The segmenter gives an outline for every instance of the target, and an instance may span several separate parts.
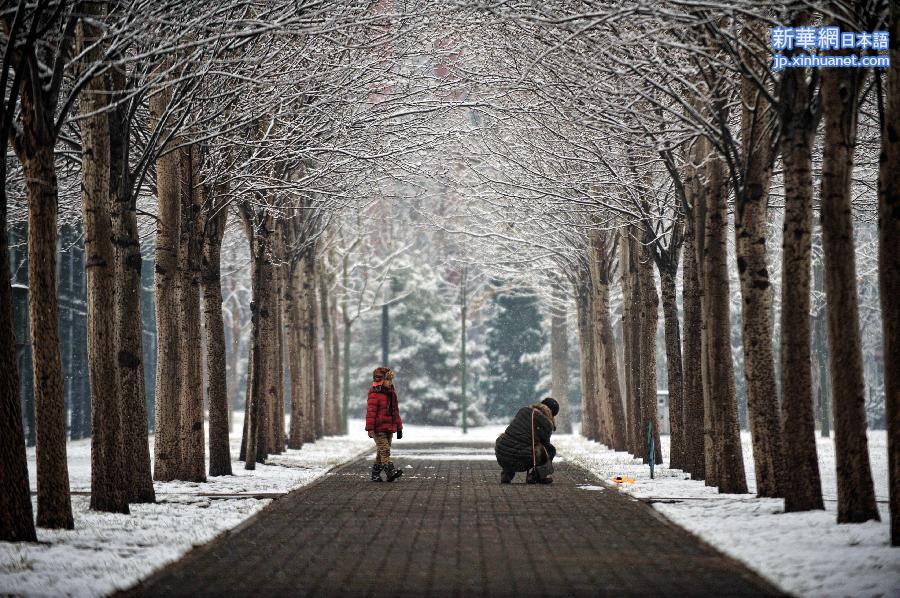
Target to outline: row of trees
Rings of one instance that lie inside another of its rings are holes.
[[[633,3],[625,0],[580,8],[567,3],[455,3],[412,15],[385,1],[363,9],[352,3],[179,5],[40,2],[4,12],[4,124],[16,140],[29,217],[29,276],[38,415],[39,524],[70,526],[57,367],[52,259],[60,161],[81,181],[94,323],[88,336],[94,348],[90,372],[110,388],[134,355],[123,331],[136,320],[124,307],[131,284],[126,257],[135,240],[128,214],[150,213],[156,221],[158,346],[156,477],[199,479],[203,474],[203,419],[199,296],[204,298],[209,376],[211,457],[223,454],[219,328],[221,236],[229,215],[244,228],[251,252],[252,330],[243,455],[247,466],[325,431],[316,398],[342,381],[344,414],[349,401],[347,354],[354,325],[365,309],[380,304],[385,325],[404,291],[390,280],[390,264],[407,249],[393,242],[390,227],[349,226],[371,198],[434,195],[434,186],[451,189],[454,200],[425,215],[437,241],[461,233],[458,270],[540,294],[556,318],[551,344],[555,388],[564,378],[565,281],[576,305],[584,434],[645,459],[646,433],[656,430],[657,334],[661,309],[672,438],[671,463],[725,492],[746,492],[736,399],[735,360],[743,364],[758,494],[784,497],[787,511],[822,507],[815,439],[810,339],[811,249],[816,207],[820,216],[838,478],[838,521],[853,522],[878,518],[868,457],[853,218],[879,213],[879,271],[891,477],[892,541],[900,544],[900,464],[897,407],[897,237],[897,51],[888,70],[770,70],[769,30],[774,25],[835,24],[849,31],[890,30],[897,44],[896,7],[885,1],[802,3]],[[96,508],[124,509],[116,459],[130,434],[123,408],[131,398],[95,396]],[[21,437],[3,436],[3,479],[17,480],[3,507],[5,537],[27,538],[30,519]],[[291,430],[279,426],[285,346],[290,357]],[[3,423],[19,421],[14,379],[3,368]],[[739,286],[742,355],[732,354],[731,281]],[[782,219],[780,270],[769,244]],[[461,307],[467,304],[472,278],[459,276]],[[447,334],[433,344],[447,358]],[[343,343],[338,342],[336,309],[342,314]],[[328,341],[317,351],[318,321]]]
[[[563,272],[573,284],[580,337],[584,435],[646,459],[646,431],[656,431],[656,331],[661,307],[672,434],[672,464],[726,493],[747,492],[736,400],[735,360],[744,379],[758,495],[784,498],[788,512],[823,508],[816,449],[811,341],[812,243],[816,213],[821,231],[830,365],[827,369],[837,461],[839,523],[878,519],[866,434],[865,389],[854,234],[878,213],[880,295],[889,449],[893,544],[899,544],[900,488],[896,381],[890,364],[896,359],[896,195],[896,140],[893,129],[899,89],[895,32],[890,69],[771,69],[770,29],[775,26],[834,25],[853,32],[896,30],[896,2],[737,3],[730,9],[702,1],[671,6],[626,2],[583,10],[551,2],[538,6],[501,3],[490,9],[495,19],[468,56],[468,73],[491,68],[491,87],[474,75],[472,100],[487,116],[466,142],[471,168],[456,181],[490,202],[474,209],[466,232],[536,287],[550,288],[555,272]],[[740,356],[732,354],[731,294],[740,294]],[[779,298],[772,280],[780,280]]]
[[[131,503],[154,501],[153,480],[206,480],[207,434],[209,475],[230,475],[228,392],[222,289],[222,241],[227,226],[241,226],[249,246],[252,285],[250,358],[241,458],[249,470],[270,455],[343,430],[346,419],[338,398],[341,394],[337,241],[330,218],[352,202],[363,160],[349,158],[350,150],[367,151],[379,141],[370,131],[381,119],[371,88],[383,81],[391,64],[370,48],[389,46],[393,37],[387,16],[350,3],[181,3],[25,0],[2,8],[3,155],[9,142],[17,159],[3,159],[0,236],[0,339],[2,394],[0,464],[0,540],[35,540],[25,455],[13,328],[7,232],[8,205],[27,205],[29,309],[35,397],[38,527],[73,528],[66,457],[66,428],[57,326],[56,257],[59,211],[80,211],[84,229],[92,422],[91,509],[127,513]],[[154,455],[151,460],[144,392],[140,307],[141,242],[155,226],[155,301],[158,342]],[[290,405],[290,430],[284,429],[286,403]]]

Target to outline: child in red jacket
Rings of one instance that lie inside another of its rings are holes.
[[[369,390],[368,396],[365,428],[370,438],[375,440],[377,452],[371,475],[371,482],[382,482],[381,471],[385,472],[388,482],[392,482],[402,475],[402,470],[395,469],[390,457],[390,449],[393,433],[396,432],[398,440],[402,438],[402,420],[400,416],[397,395],[393,386],[394,373],[387,366],[374,369],[372,385]]]

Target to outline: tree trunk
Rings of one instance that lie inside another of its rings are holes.
[[[72,529],[73,524],[66,453],[66,418],[64,400],[64,387],[59,342],[56,260],[57,248],[57,183],[52,145],[34,148],[22,162],[26,182],[29,214],[28,223],[28,244],[29,316],[34,384],[38,494],[37,503],[37,523],[38,527]],[[32,112],[28,106],[30,99],[22,95],[22,112]]]
[[[179,151],[167,146],[162,149],[156,165],[156,180],[159,215],[157,223],[155,269],[155,295],[157,338],[157,356],[155,390],[155,415],[154,480],[169,481],[177,479],[181,458],[181,427],[179,371],[180,334],[179,321],[180,306],[179,295],[179,242],[181,214],[181,184]],[[158,121],[165,112],[171,100],[171,91],[165,90],[150,97],[149,104],[152,119]]]
[[[627,402],[629,406],[628,437],[629,450],[635,457],[644,458],[646,449],[645,432],[640,428],[644,419],[642,414],[641,371],[641,290],[638,272],[639,249],[627,228],[621,238],[620,264],[622,269],[623,325]]]
[[[781,147],[784,172],[785,210],[782,247],[783,255],[781,309],[781,424],[784,456],[790,456],[791,474],[782,476],[781,490],[785,500],[785,512],[824,509],[816,447],[811,368],[810,339],[810,290],[811,234],[813,214],[812,189],[812,147],[815,125],[809,100],[807,75],[800,69],[786,69],[781,82]]]
[[[676,277],[678,272],[660,271],[660,275],[666,349],[667,379],[669,392],[670,458],[669,468],[686,470],[686,443],[684,429],[684,410],[683,391],[684,381],[682,360],[680,324],[678,315]]]
[[[316,438],[318,414],[316,376],[316,326],[315,275],[314,263],[315,247],[308,247],[304,250],[300,265],[299,281],[301,289],[299,296],[300,320],[300,345],[302,353],[301,360],[301,379],[303,387],[303,442],[315,442]]]
[[[891,66],[888,71],[882,135],[882,147],[880,159],[879,198],[879,273],[881,310],[883,325],[886,418],[888,434],[889,481],[892,546],[900,546],[900,303],[896,299],[900,294],[900,53],[897,49],[896,40],[900,37],[900,5],[895,1],[891,5],[890,35],[896,41],[890,52]]]
[[[824,153],[822,169],[821,204],[829,341],[831,356],[830,377],[834,418],[838,497],[838,523],[849,523],[880,519],[876,505],[867,444],[863,366],[859,322],[853,237],[851,183],[858,110],[857,102],[861,74],[847,69],[824,69],[822,73],[821,93],[825,130],[824,146],[830,150]]]
[[[581,393],[581,434],[590,439],[594,425],[595,411],[592,404],[592,398],[595,394],[594,384],[597,382],[595,373],[596,363],[593,335],[590,326],[591,308],[590,303],[591,297],[589,280],[583,280],[576,286],[577,319],[580,349]],[[588,274],[586,270],[582,275],[586,278]]]
[[[349,433],[348,425],[349,413],[350,379],[350,357],[353,321],[349,315],[349,309],[348,290],[342,293],[341,308],[343,327],[342,333],[343,341],[342,382],[342,408],[341,412],[342,422],[342,432],[345,434]],[[349,251],[343,255],[341,267],[342,288],[349,289]]]
[[[627,421],[624,410],[619,379],[619,372],[615,341],[609,305],[609,277],[601,286],[601,292],[596,297],[594,307],[599,328],[599,346],[598,350],[601,356],[599,366],[602,370],[602,378],[608,403],[609,433],[609,446],[615,450],[622,451],[627,450]]]
[[[311,257],[313,268],[311,274],[313,278],[313,287],[310,295],[313,301],[312,310],[312,317],[313,329],[311,334],[313,366],[312,370],[313,376],[315,406],[314,410],[315,416],[315,439],[324,437],[324,412],[325,402],[323,376],[324,369],[323,364],[322,345],[319,334],[322,328],[321,317],[322,313],[319,307],[319,300],[315,283],[318,278],[317,274],[319,269],[317,252],[313,251]]]
[[[609,232],[595,232],[592,236],[595,275],[592,279],[593,293],[591,307],[595,335],[596,375],[599,395],[603,398],[602,410],[606,424],[604,441],[609,447],[619,451],[627,450],[627,424],[622,399],[618,367],[618,359],[610,309],[610,293],[609,288],[612,278],[615,250],[615,239]]]
[[[273,353],[272,347],[275,331],[275,311],[277,304],[273,297],[275,289],[274,270],[272,263],[272,252],[267,250],[258,275],[261,280],[258,289],[259,322],[258,337],[259,348],[258,359],[254,365],[254,388],[259,392],[253,396],[257,437],[256,462],[264,463],[273,444],[271,436],[271,421],[274,416],[274,399],[275,389]]]
[[[291,397],[291,414],[288,438],[288,449],[301,449],[303,442],[303,387],[305,383],[303,379],[302,364],[303,351],[300,340],[300,323],[301,317],[297,291],[298,289],[299,264],[295,261],[289,268],[285,294],[285,308],[287,319],[287,330],[288,356]]]
[[[560,404],[559,414],[556,418],[557,428],[561,433],[570,433],[572,429],[570,411],[568,407],[568,351],[569,353],[566,310],[566,296],[562,281],[557,280],[554,287],[554,303],[551,309],[551,394]]]
[[[7,224],[6,159],[0,165],[0,427],[5,431],[0,437],[0,480],[3,480],[4,491],[0,493],[0,542],[37,541],[30,493],[22,415],[18,366],[16,356],[16,344],[12,305],[13,301],[11,283],[9,244]],[[0,139],[0,148],[6,156],[6,139]]]
[[[590,438],[606,445],[611,446],[610,437],[611,416],[609,412],[609,398],[604,378],[604,349],[600,335],[601,325],[598,320],[604,293],[609,291],[601,285],[607,266],[603,232],[595,230],[589,234],[588,257],[591,280],[589,287],[591,292],[588,325],[592,338],[592,353],[594,361],[592,369],[594,379],[591,385],[594,394],[590,397],[591,417]]]
[[[285,421],[284,410],[285,396],[284,381],[285,377],[284,362],[285,342],[284,344],[283,293],[284,278],[281,272],[283,268],[279,265],[279,293],[277,297],[278,305],[276,312],[277,321],[275,335],[277,342],[277,350],[275,355],[276,363],[276,377],[275,420],[272,425],[275,436],[275,454],[282,454],[286,448],[285,433]]]
[[[318,273],[320,304],[320,314],[323,354],[323,421],[322,430],[324,435],[334,435],[335,431],[332,426],[334,418],[333,408],[334,404],[331,396],[332,386],[331,374],[333,357],[332,353],[331,336],[332,322],[330,318],[331,312],[330,304],[331,300],[328,286],[326,268],[323,263]]]
[[[707,140],[699,139],[692,167],[696,172],[694,223],[697,275],[699,286],[701,359],[700,380],[702,388],[703,406],[703,478],[707,486],[716,486],[718,482],[718,451],[716,429],[716,416],[713,411],[710,358],[710,304],[707,277],[707,239],[708,217],[707,197],[711,192],[706,183],[707,167],[701,167],[702,162],[711,157],[711,148]]]
[[[261,430],[265,430],[265,410],[266,368],[262,362],[263,356],[262,345],[268,331],[268,321],[271,316],[268,300],[271,272],[266,265],[271,264],[270,239],[270,218],[262,217],[257,227],[250,207],[244,206],[241,211],[253,258],[252,277],[251,328],[250,372],[248,378],[247,403],[242,451],[246,470],[254,470],[257,461],[264,462],[266,445],[260,443]]]
[[[283,279],[282,275],[283,253],[280,238],[280,231],[276,231],[277,263],[274,267],[273,277],[275,285],[272,295],[272,331],[270,347],[271,373],[270,399],[271,405],[271,419],[268,425],[270,435],[269,454],[280,454],[284,451],[283,438],[284,428],[283,405],[284,394],[283,389],[284,374],[283,365],[284,358],[281,338],[282,326],[281,315],[282,311]]]
[[[736,188],[734,218],[735,244],[742,299],[742,334],[749,423],[751,432],[758,497],[781,497],[780,483],[783,476],[781,438],[778,414],[778,397],[775,375],[772,332],[772,290],[769,278],[766,250],[768,197],[772,170],[775,131],[773,110],[754,80],[744,75],[741,82],[742,111],[741,116],[742,184]],[[752,40],[765,36],[755,21],[747,27],[753,30]]]
[[[692,479],[701,480],[705,478],[704,433],[703,369],[702,360],[702,312],[696,236],[696,227],[694,216],[698,208],[698,198],[702,203],[702,195],[695,192],[694,183],[695,178],[694,167],[688,166],[689,175],[685,177],[685,191],[691,194],[691,210],[686,216],[682,278],[682,304],[684,316],[683,359],[683,405],[684,469],[691,474]]]
[[[638,266],[638,283],[640,287],[640,332],[638,337],[640,350],[640,367],[639,371],[640,381],[641,418],[638,429],[641,444],[644,448],[643,457],[649,462],[649,456],[646,452],[648,423],[651,427],[654,443],[654,463],[663,463],[657,415],[657,396],[656,359],[659,301],[654,279],[654,268],[653,259],[648,246],[636,239]]]
[[[713,155],[706,168],[705,194],[706,200],[704,255],[704,282],[703,301],[706,320],[707,350],[707,377],[704,390],[705,410],[710,416],[712,440],[707,446],[707,485],[713,485],[710,481],[710,465],[714,463],[716,474],[715,481],[720,493],[747,493],[738,420],[730,336],[730,299],[727,257],[727,192],[721,159]]]
[[[342,357],[340,349],[340,343],[337,324],[338,320],[337,297],[335,293],[331,305],[331,319],[332,325],[330,341],[332,345],[332,362],[330,366],[331,374],[331,397],[333,405],[333,419],[332,428],[335,434],[346,434],[342,424],[344,420],[343,415],[343,410],[341,404],[341,369]]]
[[[201,189],[197,177],[199,170],[199,149],[195,143],[179,150],[181,163],[180,172],[181,223],[179,240],[180,300],[178,323],[181,332],[179,352],[180,372],[179,378],[180,386],[181,460],[178,479],[197,482],[206,481],[205,462],[205,444],[203,406],[202,342],[200,304],[200,278],[202,254],[202,225],[199,221],[200,211],[203,204]]]
[[[115,259],[110,214],[112,210],[111,185],[110,125],[106,108],[110,96],[106,76],[98,76],[89,82],[80,98],[82,150],[82,191],[87,299],[87,350],[92,413],[91,458],[91,489],[90,506],[92,510],[119,513],[129,513],[123,442],[122,413],[117,390],[115,313],[116,299]],[[79,24],[79,45],[83,48],[95,43],[98,31],[85,20]],[[87,53],[95,60],[100,53],[97,47]]]
[[[900,294],[900,124],[900,53],[897,49],[896,41],[900,35],[900,6],[895,2],[891,3],[890,34],[895,41],[890,51],[891,63],[887,76],[880,162],[879,193],[879,276],[881,309],[883,328],[886,421],[888,434],[889,485],[891,525],[891,546],[900,546],[900,304],[895,300]]]
[[[228,399],[224,324],[222,312],[221,265],[221,244],[226,224],[227,210],[219,198],[228,191],[218,190],[214,207],[211,203],[206,207],[215,211],[206,219],[206,228],[204,236],[202,274],[203,301],[207,340],[208,406],[209,414],[209,476],[232,475],[229,440]]]
[[[141,305],[143,259],[141,253],[136,214],[136,197],[131,189],[127,138],[128,130],[128,103],[122,103],[109,112],[109,132],[110,136],[113,242],[115,250],[115,274],[116,278],[115,313],[118,400],[122,411],[124,466],[129,503],[155,503],[148,433],[148,418],[145,392]],[[115,99],[119,99],[125,87],[125,72],[115,67],[110,74]]]

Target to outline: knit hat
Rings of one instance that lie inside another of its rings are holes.
[[[374,370],[373,375],[373,381],[377,382],[381,382],[386,379],[393,379],[393,373],[390,368],[384,367],[379,367]]]
[[[559,403],[554,399],[550,397],[547,397],[540,402],[547,406],[550,410],[554,417],[559,414]]]

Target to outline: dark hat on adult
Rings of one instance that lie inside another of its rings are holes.
[[[551,397],[547,397],[540,402],[547,406],[551,411],[554,417],[558,414],[560,409],[559,404],[556,400]]]

